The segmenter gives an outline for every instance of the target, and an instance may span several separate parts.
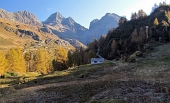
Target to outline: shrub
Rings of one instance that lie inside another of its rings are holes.
[[[15,72],[8,72],[8,74],[10,74],[12,76],[17,76],[19,75]]]
[[[5,73],[4,76],[4,78],[8,78],[12,76],[8,73]]]

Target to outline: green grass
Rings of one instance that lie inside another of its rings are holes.
[[[104,71],[105,68],[115,66],[115,63],[110,62],[106,62],[102,64],[93,65],[89,64],[77,66],[73,68],[71,68],[67,70],[60,71],[56,71],[50,74],[45,75],[41,75],[37,73],[33,72],[28,72],[24,74],[18,74],[18,75],[15,73],[8,73],[8,78],[4,79],[0,79],[0,87],[8,87],[10,85],[14,85],[18,84],[20,80],[19,78],[21,78],[25,77],[28,82],[28,84],[32,81],[41,81],[41,84],[51,83],[58,82],[64,82],[76,80],[83,79],[79,76],[84,75],[86,79],[90,79],[93,78],[98,75],[103,76],[101,75],[106,75],[105,71],[103,74],[100,72]],[[12,74],[13,76],[10,75]]]
[[[166,62],[170,62],[170,55],[167,56],[162,58],[161,57],[161,61]]]
[[[57,77],[64,76],[62,77],[67,76],[72,76],[77,77],[81,75],[82,74],[86,75],[87,76],[93,73],[96,73],[97,71],[102,69],[106,67],[115,66],[115,64],[114,63],[106,62],[107,63],[94,65],[88,64],[77,66],[73,68],[71,68],[67,70],[59,71],[55,71],[54,73],[47,75],[46,75],[41,78],[55,77],[59,76]]]

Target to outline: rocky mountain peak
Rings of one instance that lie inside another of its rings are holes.
[[[104,16],[100,19],[114,19],[118,21],[120,18],[120,16],[119,16],[114,13],[106,13],[105,16]]]
[[[17,13],[23,14],[26,15],[31,15],[31,13],[30,13],[26,10],[24,11],[18,11]],[[32,15],[33,15],[33,14],[32,13]]]
[[[114,13],[106,13],[105,16],[109,17],[113,17],[117,15]]]
[[[64,17],[58,12],[55,13],[51,15],[54,16],[55,16],[55,18],[63,19]]]
[[[112,28],[117,28],[118,26],[118,22],[120,18],[120,16],[119,16],[114,13],[106,13],[100,20],[96,19],[95,19],[91,22],[90,23],[89,31],[87,35],[86,41],[89,42],[93,41],[95,37],[96,38],[100,38],[100,36],[104,35],[102,34],[107,34],[108,30]]]
[[[68,25],[67,26],[71,27],[75,25],[77,23],[70,17],[67,18],[62,21],[63,26],[64,25]],[[73,28],[74,28],[75,27],[73,27]]]
[[[93,19],[95,20],[91,21],[91,23],[95,23],[99,21],[99,19]]]
[[[47,18],[48,19],[43,22],[43,23],[52,25],[61,24],[61,23],[64,18],[59,12],[56,12],[54,13]]]
[[[70,17],[67,18],[70,23],[75,23],[75,21]]]

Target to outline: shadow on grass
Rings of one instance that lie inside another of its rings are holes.
[[[84,65],[78,66],[74,68],[66,70],[60,71],[56,71],[50,74],[45,75],[41,75],[37,77],[35,78],[37,79],[29,80],[27,82],[27,78],[26,77],[26,82],[24,83],[14,85],[14,86],[16,89],[20,89],[28,87],[32,87],[33,86],[46,84],[62,82],[66,82],[78,80],[79,82],[79,80],[92,79],[97,78],[99,77],[95,75],[100,75],[100,77],[106,75],[106,74],[107,73],[103,72],[105,68],[112,67],[110,66],[115,66],[115,64],[113,63],[105,63],[105,64],[89,65]],[[104,73],[101,73],[102,72]]]

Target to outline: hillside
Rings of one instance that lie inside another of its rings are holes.
[[[169,42],[169,30],[170,32],[169,25],[169,12],[170,6],[159,6],[151,15],[147,16],[143,15],[139,17],[126,22],[125,22],[117,28],[109,31],[106,38],[105,37],[105,42],[102,44],[105,46],[101,47],[98,47],[101,49],[100,54],[104,57],[108,59],[112,59],[130,55],[137,51],[140,51],[145,52],[144,46],[145,46],[150,43],[152,44],[154,42],[160,42],[164,43]],[[158,24],[154,24],[154,22],[157,18],[158,21]],[[111,49],[113,45],[115,45],[117,46],[113,48],[116,50],[114,50]],[[108,55],[106,54],[110,54],[111,53],[115,55]],[[163,39],[161,40],[163,41],[159,41],[159,38]],[[116,44],[113,44],[114,41],[116,41]],[[146,26],[150,28],[146,29]],[[147,37],[146,39],[146,34],[148,35]],[[142,10],[143,14],[145,13]],[[146,31],[147,29],[148,33]],[[146,41],[147,39],[147,43]]]
[[[30,25],[24,24],[17,22],[7,20],[3,19],[0,19],[0,31],[1,29],[0,36],[0,49],[3,50],[10,50],[8,49],[13,48],[19,46],[25,49],[29,49],[34,47],[37,48],[41,45],[43,47],[49,47],[53,46],[50,44],[59,45],[60,45],[67,48],[69,49],[73,49],[74,47],[69,43],[63,40],[62,40],[57,36],[53,34],[42,32],[39,27]],[[60,44],[57,42],[55,41],[60,41]]]

